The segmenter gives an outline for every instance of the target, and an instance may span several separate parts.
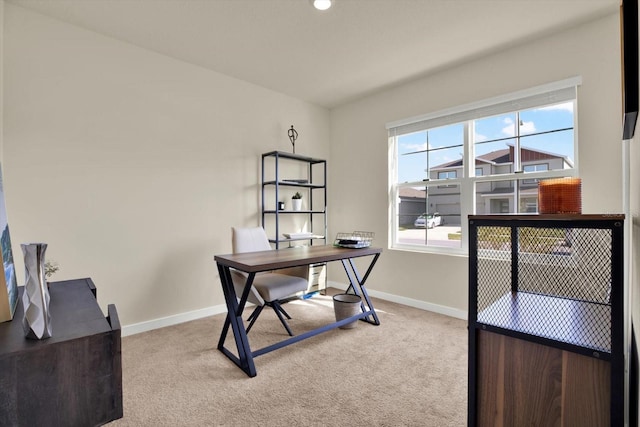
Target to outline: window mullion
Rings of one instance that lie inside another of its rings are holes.
[[[461,236],[468,236],[468,222],[466,217],[462,217],[465,213],[470,214],[475,213],[475,185],[472,177],[475,177],[475,149],[474,145],[475,139],[475,121],[471,120],[466,122],[465,127],[464,152],[465,176],[460,185],[461,221]],[[468,253],[468,239],[462,239],[461,248],[464,253]]]
[[[515,133],[514,151],[513,172],[516,173],[522,172],[521,151],[521,143],[520,139],[521,125],[520,111],[516,111],[515,114],[516,116],[514,133]]]

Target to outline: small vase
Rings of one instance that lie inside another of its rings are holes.
[[[302,208],[302,199],[292,199],[292,204],[294,212],[295,211],[300,211]]]
[[[50,297],[45,277],[45,252],[48,245],[44,243],[33,243],[29,244],[20,244],[24,255],[25,273],[25,283],[22,301],[24,309],[23,327],[26,337],[32,339],[44,339],[52,336],[50,315],[49,308]]]

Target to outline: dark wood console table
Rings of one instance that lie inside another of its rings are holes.
[[[101,425],[123,416],[122,397],[121,329],[115,305],[108,305],[108,317],[104,316],[96,300],[96,288],[90,278],[50,283],[50,307],[53,337],[42,340],[26,339],[22,328],[23,308],[20,299],[13,320],[0,324],[0,426],[90,426]],[[24,289],[20,287],[20,297]]]

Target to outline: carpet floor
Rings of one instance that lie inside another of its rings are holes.
[[[215,348],[226,316],[218,315],[122,338],[124,418],[108,424],[114,427],[129,426],[465,426],[467,405],[467,334],[466,321],[374,298],[373,303],[381,322],[378,327],[361,321],[354,329],[336,329],[255,358],[257,376],[251,379]],[[293,318],[289,323],[295,334],[311,330],[334,320],[331,295],[316,295],[312,299],[287,301],[284,307]],[[287,338],[286,332],[271,309],[266,308],[248,335],[253,350]],[[236,350],[231,333],[226,342],[227,348]]]

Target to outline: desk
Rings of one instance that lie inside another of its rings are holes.
[[[226,255],[219,255],[214,258],[217,264],[228,312],[218,345],[218,349],[237,365],[250,377],[256,376],[255,357],[344,325],[358,319],[376,325],[380,323],[365,287],[365,283],[382,251],[381,248],[365,248],[355,249],[328,246],[309,246],[286,249]],[[291,267],[330,262],[341,261],[349,280],[348,291],[360,296],[365,300],[361,303],[361,313],[353,316],[289,338],[275,344],[256,350],[250,348],[242,318],[243,311],[256,273]],[[238,301],[231,277],[231,268],[248,273],[243,292]],[[364,276],[360,276],[353,261],[355,258],[371,256],[372,258]],[[233,355],[224,345],[229,327],[231,326],[239,356]]]

